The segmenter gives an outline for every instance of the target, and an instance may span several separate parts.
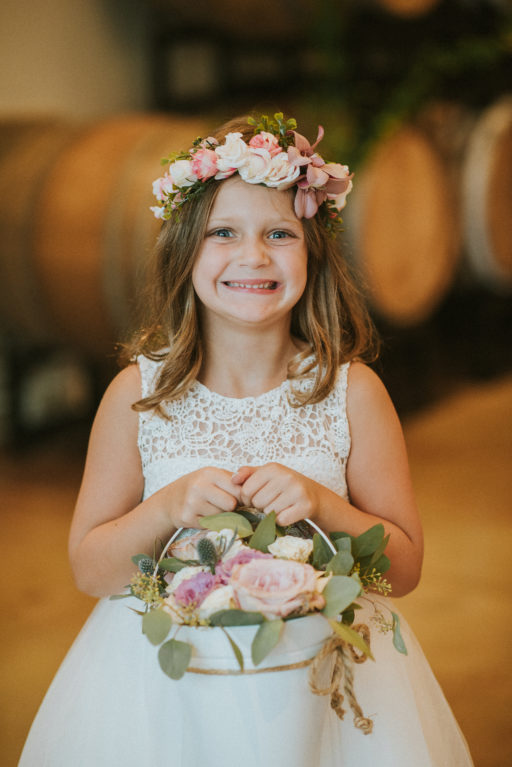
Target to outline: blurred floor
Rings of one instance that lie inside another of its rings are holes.
[[[508,578],[512,530],[509,520],[511,508],[512,376],[487,383],[468,386],[442,402],[409,418],[405,424],[414,481],[425,527],[426,553],[423,579],[417,590],[399,603],[412,624],[471,746],[476,767],[504,767],[512,763],[512,739],[508,722],[512,696],[510,653],[511,604]],[[0,452],[0,485],[4,580],[2,590],[1,667],[0,688],[3,702],[0,724],[2,763],[5,767],[16,765],[24,738],[49,682],[95,601],[75,591],[67,561],[66,542],[71,512],[80,480],[86,437],[80,429],[61,433],[17,454]]]

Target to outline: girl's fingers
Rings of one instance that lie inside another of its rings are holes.
[[[234,484],[239,485],[243,485],[252,475],[257,469],[257,467],[243,466],[238,469],[236,473],[232,475],[231,480]]]

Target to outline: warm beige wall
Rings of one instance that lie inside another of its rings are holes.
[[[142,0],[0,0],[0,115],[47,113],[83,119],[99,117],[116,112],[147,108],[150,104],[149,71],[149,4]]]

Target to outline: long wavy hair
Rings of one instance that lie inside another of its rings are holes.
[[[163,403],[178,398],[187,391],[198,376],[203,362],[204,349],[201,335],[199,301],[192,284],[192,271],[204,239],[211,210],[222,181],[209,181],[202,194],[188,201],[180,210],[178,216],[164,222],[153,253],[146,288],[141,294],[142,328],[122,349],[122,359],[126,364],[140,355],[163,362],[154,391],[134,404],[133,408],[139,412],[154,409],[164,416]],[[288,380],[299,381],[307,377],[312,383],[306,387],[292,387],[292,404],[296,406],[322,401],[334,387],[339,366],[350,360],[374,361],[379,344],[364,298],[348,265],[341,254],[340,246],[316,217],[302,220],[308,256],[306,288],[291,312],[291,334],[303,343],[304,349],[291,359],[288,366]],[[254,133],[244,116],[228,122],[212,134],[220,143],[228,133],[238,131],[247,142]]]

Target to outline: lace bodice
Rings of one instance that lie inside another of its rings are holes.
[[[203,467],[216,466],[235,472],[241,465],[260,465],[270,462],[281,463],[315,480],[347,498],[346,463],[350,449],[350,434],[346,411],[347,380],[349,363],[341,366],[334,389],[322,402],[295,408],[287,401],[291,383],[286,381],[276,388],[255,397],[231,398],[215,393],[196,381],[184,396],[165,405],[166,420],[152,411],[140,412],[138,441],[145,481],[144,498],[185,474]],[[161,364],[140,356],[138,362],[142,379],[142,392],[145,397],[152,391]],[[303,381],[302,387],[310,385]]]

